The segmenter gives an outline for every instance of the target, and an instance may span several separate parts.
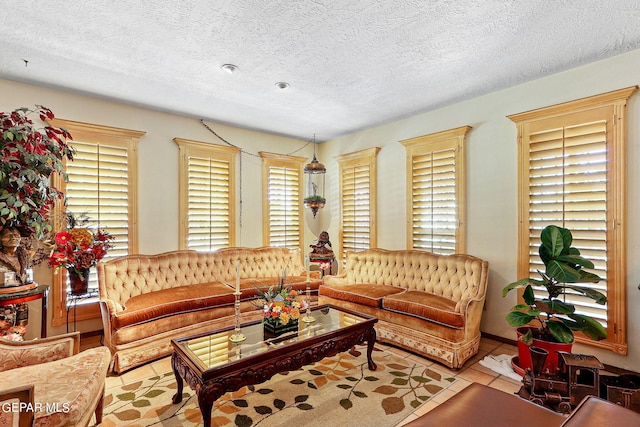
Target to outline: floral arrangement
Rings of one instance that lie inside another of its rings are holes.
[[[26,326],[14,325],[9,321],[4,319],[0,319],[0,337],[7,340],[14,341],[23,341],[23,337],[27,330]]]
[[[70,212],[67,216],[68,227],[66,231],[57,232],[54,237],[54,248],[48,258],[49,266],[53,268],[64,268],[72,270],[82,278],[87,269],[96,266],[98,262],[107,254],[108,249],[113,247],[112,243],[113,237],[107,232],[100,230],[94,233],[86,227],[77,227],[79,220],[74,217]],[[83,222],[88,222],[85,216]]]
[[[276,287],[272,286],[265,290],[258,289],[258,293],[263,303],[263,323],[268,323],[274,326],[283,325],[287,325],[290,321],[294,321],[298,320],[301,314],[301,308],[306,308],[306,304],[297,298],[298,294],[296,290],[292,289],[291,286],[285,286],[285,276],[284,273],[280,284]]]
[[[56,173],[66,178],[63,161],[73,159],[74,150],[66,141],[73,139],[65,129],[49,126],[37,127],[29,116],[36,115],[43,122],[54,119],[54,115],[49,108],[37,105],[35,109],[22,108],[7,112],[0,112],[0,188],[0,228],[10,226],[21,227],[27,235],[35,235],[38,239],[51,230],[49,215],[54,205],[63,195],[51,184],[50,177]]]

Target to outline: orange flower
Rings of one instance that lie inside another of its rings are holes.
[[[85,228],[74,228],[67,231],[72,237],[73,241],[80,247],[89,247],[93,240],[93,236],[89,230]]]

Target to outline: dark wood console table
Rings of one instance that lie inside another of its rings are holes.
[[[38,285],[31,289],[16,292],[6,293],[0,293],[0,306],[5,306],[15,304],[20,304],[41,299],[42,301],[41,326],[41,337],[44,338],[47,336],[47,320],[48,294],[50,287],[49,285]]]
[[[377,367],[371,356],[376,339],[374,324],[378,321],[376,318],[327,305],[312,309],[312,314],[317,320],[312,323],[305,323],[300,319],[298,331],[287,333],[275,338],[265,339],[263,325],[259,321],[242,325],[242,333],[248,338],[244,341],[236,344],[229,341],[229,336],[234,333],[234,328],[230,327],[189,337],[172,340],[174,351],[171,361],[177,384],[177,390],[172,403],[182,402],[183,380],[196,392],[204,426],[209,427],[211,423],[211,415],[213,403],[226,392],[237,390],[244,386],[263,383],[279,372],[294,370],[350,349],[355,345],[367,342],[367,357],[369,369],[374,371]]]

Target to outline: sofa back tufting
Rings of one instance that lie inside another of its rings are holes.
[[[156,291],[181,286],[223,281],[235,285],[237,262],[240,261],[240,278],[259,277],[281,277],[286,267],[286,274],[291,276],[304,275],[305,270],[301,260],[300,251],[276,247],[265,247],[263,248],[225,248],[212,252],[176,251],[153,255],[131,255],[100,263],[98,267],[99,283],[99,291],[101,298],[111,300],[122,310],[130,298]]]
[[[461,312],[465,304],[470,300],[479,298],[484,296],[487,270],[487,263],[481,259],[470,255],[450,255],[446,256],[433,254],[417,250],[397,250],[372,249],[359,252],[352,252],[347,255],[346,265],[347,279],[349,283],[360,283],[401,287],[410,291],[416,290],[443,297],[453,301],[457,303],[456,311]]]

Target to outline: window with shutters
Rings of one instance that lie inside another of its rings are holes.
[[[203,251],[210,251],[235,245],[235,180],[236,158],[239,150],[233,147],[175,138],[180,150],[180,183],[179,193],[180,209],[179,214],[180,228],[179,233],[180,249]]]
[[[302,249],[303,240],[302,223],[302,166],[306,159],[301,157],[264,152],[260,152],[263,168],[263,215],[265,219],[263,223],[263,241],[265,246],[275,246]]]
[[[465,142],[470,126],[453,129],[402,141],[407,153],[407,181],[408,195],[407,199],[408,225],[407,236],[409,249],[419,249],[441,254],[465,253],[466,247],[466,177]]]
[[[144,132],[134,131],[57,119],[52,124],[68,129],[73,137],[71,145],[77,150],[73,160],[66,162],[67,183],[60,178],[56,184],[64,193],[66,206],[58,206],[54,215],[58,229],[64,226],[62,220],[64,211],[73,213],[76,218],[87,217],[87,227],[106,230],[114,237],[113,248],[108,251],[105,260],[137,252],[137,145]],[[69,288],[65,270],[61,269],[54,273],[53,284],[53,325],[59,325],[67,322],[68,312],[66,308]],[[86,298],[76,301],[75,313],[77,321],[100,316],[97,305],[98,290],[97,271],[91,268],[89,292]]]
[[[566,299],[575,305],[577,312],[588,315],[598,320],[608,329],[608,339],[596,342],[576,334],[578,342],[599,346],[623,354],[627,354],[626,327],[626,219],[625,155],[626,149],[625,110],[626,100],[637,87],[633,87],[588,98],[510,116],[517,126],[519,153],[519,233],[518,277],[526,277],[544,268],[538,254],[540,232],[547,225],[558,225],[572,230],[573,245],[584,256],[594,262],[594,272],[603,279],[597,284],[585,284],[602,292],[609,298],[607,304],[602,306],[577,294]]]
[[[376,201],[377,185],[376,157],[380,147],[376,147],[336,157],[339,165],[340,211],[340,224],[339,235],[340,259],[344,259],[348,252],[358,251],[377,247],[376,218]]]

